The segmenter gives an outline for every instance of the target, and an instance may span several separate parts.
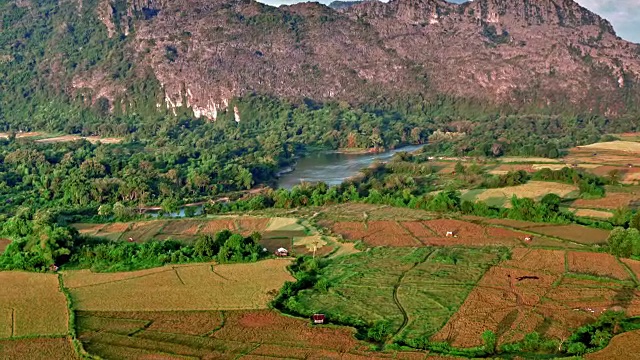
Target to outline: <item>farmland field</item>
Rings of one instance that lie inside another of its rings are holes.
[[[424,359],[428,356],[425,352],[401,353],[371,353],[365,344],[354,339],[354,329],[329,326],[313,327],[308,320],[284,316],[270,310],[252,311],[169,312],[78,312],[79,337],[88,352],[106,358],[194,358],[221,359],[226,358],[261,359],[288,357],[294,359],[322,358],[331,359],[363,359],[410,358],[402,355],[411,355],[410,359]]]
[[[0,359],[49,360],[71,360],[80,359],[75,352],[70,339],[63,337],[58,338],[37,338],[27,339],[5,340],[0,340]]]
[[[609,209],[611,210],[623,207],[627,207],[636,208],[637,206],[636,202],[640,199],[640,191],[636,192],[615,192],[607,191],[604,198],[596,199],[579,199],[570,204],[574,207],[579,208],[605,209]]]
[[[68,315],[66,299],[64,295],[59,289],[58,277],[56,275],[20,272],[0,272],[0,283],[2,287],[0,294],[0,338],[32,336],[43,336],[66,335],[68,331]]]
[[[131,240],[135,242],[144,242],[152,240],[165,240],[172,239],[192,244],[201,235],[206,234],[213,235],[220,231],[225,229],[243,234],[247,236],[254,232],[259,232],[262,236],[261,245],[272,252],[281,246],[298,253],[307,253],[308,248],[303,245],[299,246],[292,240],[308,235],[306,227],[298,223],[299,219],[295,218],[273,217],[275,218],[241,216],[243,217],[223,217],[211,220],[193,219],[159,220],[124,223],[100,224],[90,224],[78,223],[73,225],[80,233],[92,236],[103,237],[115,241],[124,241]]]
[[[523,241],[527,234],[519,231],[506,229],[486,224],[477,224],[472,222],[450,219],[436,219],[434,220],[398,222],[386,221],[370,221],[366,223],[350,221],[330,223],[325,221],[320,224],[326,226],[335,233],[350,241],[362,240],[366,245],[373,246],[413,247],[420,246],[516,246],[524,245]],[[446,236],[449,231],[454,236]]]
[[[92,273],[86,270],[65,272],[63,278],[70,291],[77,309],[92,311],[144,311],[250,309],[264,308],[286,281],[294,280],[285,268],[290,262],[284,259],[272,259],[255,263],[222,265],[204,264],[181,265],[124,273]]]
[[[604,349],[594,353],[585,355],[585,360],[605,360],[629,358],[630,354],[640,354],[640,330],[636,330],[614,336],[608,346]]]
[[[570,208],[569,210],[575,214],[576,216],[593,218],[600,219],[608,219],[613,217],[614,215],[612,212],[589,209],[578,209]]]
[[[569,271],[581,273],[590,273],[594,275],[609,277],[620,280],[630,280],[630,275],[623,264],[611,255],[603,253],[573,252],[569,252],[567,258],[567,263]]]
[[[565,265],[565,255],[563,251],[534,250],[519,249],[513,253],[513,259],[491,269],[487,273],[473,290],[460,309],[432,339],[439,341],[446,341],[455,346],[465,347],[478,346],[482,344],[481,334],[486,330],[494,331],[500,344],[522,340],[525,334],[535,331],[548,338],[566,339],[572,330],[589,322],[606,310],[615,307],[626,310],[629,315],[635,315],[639,310],[631,300],[639,294],[631,280],[616,271],[615,275],[628,281],[617,280],[610,277],[611,273],[600,270],[617,261],[614,257],[604,254],[602,259],[594,259],[589,263],[583,262],[578,266],[571,263],[574,252],[568,254],[569,263]],[[592,275],[602,273],[608,277],[599,277]],[[581,273],[572,275],[567,270]],[[596,261],[600,261],[605,265],[600,265]]]
[[[475,200],[489,202],[493,204],[499,202],[508,206],[510,200],[514,195],[520,198],[526,198],[539,199],[548,194],[553,193],[563,198],[577,192],[577,186],[555,182],[531,181],[522,185],[485,190],[476,196]]]
[[[562,225],[552,226],[534,227],[528,228],[528,230],[545,235],[552,236],[584,244],[605,244],[610,232],[607,230],[597,229],[579,225],[571,224],[573,225]]]
[[[496,249],[431,248],[422,247],[417,249],[411,248],[373,248],[366,252],[335,258],[321,272],[321,279],[329,284],[328,290],[310,289],[301,291],[289,304],[291,310],[308,315],[318,312],[325,313],[330,321],[367,323],[371,324],[381,320],[389,321],[394,333],[405,339],[411,340],[420,339],[435,333],[460,306],[469,292],[491,264],[498,261],[501,251]]]
[[[548,236],[570,241],[577,244],[592,245],[605,243],[611,231],[574,224],[564,225],[545,223],[539,223],[507,219],[480,219],[479,221],[485,224],[490,224],[503,226],[535,235],[534,240],[530,245],[536,245],[541,243],[541,237]],[[546,241],[552,239],[544,239]]]

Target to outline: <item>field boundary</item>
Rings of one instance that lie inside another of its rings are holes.
[[[16,321],[15,311],[16,312],[15,308],[12,308],[11,311],[11,331],[10,336],[12,339],[15,335]]]
[[[633,281],[636,286],[640,285],[639,279],[638,278],[635,272],[623,261],[621,261],[619,257],[616,257],[616,259],[621,266],[625,269],[630,276],[631,280]]]
[[[408,314],[399,300],[398,295],[398,288],[402,285],[402,281],[406,275],[408,273],[414,269],[419,265],[427,261],[430,257],[430,256],[436,252],[435,248],[429,252],[421,261],[416,262],[413,266],[402,273],[394,286],[392,296],[394,302],[402,314],[403,318],[403,322],[396,332],[390,336],[390,340],[388,341],[393,341],[393,338],[402,333],[408,324],[409,320]]]
[[[68,289],[64,285],[64,281],[62,273],[57,273],[59,288],[65,297],[67,310],[68,320],[68,328],[67,333],[64,337],[71,337],[72,344],[75,352],[81,359],[101,359],[98,357],[94,356],[87,352],[82,343],[77,337],[75,312],[73,304],[73,299]]]
[[[73,289],[77,289],[108,284],[109,284],[126,281],[134,279],[137,279],[162,273],[172,271],[174,271],[174,267],[167,269],[159,271],[141,275],[120,279],[108,281],[92,284],[83,285],[71,288]],[[133,272],[138,271],[145,271],[143,270],[136,270]],[[104,274],[108,274],[110,273],[106,273]]]

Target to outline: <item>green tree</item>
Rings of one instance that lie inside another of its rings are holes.
[[[483,342],[485,351],[489,354],[494,354],[496,351],[497,340],[496,336],[494,332],[490,330],[487,330],[483,332],[482,337]]]

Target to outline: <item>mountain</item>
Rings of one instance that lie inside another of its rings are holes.
[[[395,0],[385,3],[368,1],[338,10],[314,2],[276,8],[247,0],[0,0],[1,23],[0,46],[0,73],[3,73],[0,116],[9,119],[35,115],[45,99],[84,104],[103,113],[146,113],[162,111],[176,112],[187,107],[197,116],[215,119],[220,111],[227,109],[236,97],[257,93],[297,101],[303,100],[347,102],[353,104],[377,104],[410,99],[431,99],[442,96],[517,107],[563,107],[615,117],[639,104],[640,46],[620,39],[608,21],[569,0],[480,0],[457,5],[441,0]]]
[[[331,2],[328,6],[331,8],[335,10],[342,10],[361,3],[365,1],[366,0],[363,0],[359,1],[335,1]],[[378,1],[376,0],[367,0],[370,1]]]

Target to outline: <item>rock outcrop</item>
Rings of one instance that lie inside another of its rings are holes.
[[[613,116],[625,111],[629,98],[638,97],[637,83],[640,76],[640,46],[620,39],[609,22],[570,0],[479,0],[458,5],[441,0],[393,0],[387,3],[367,1],[336,10],[317,3],[308,3],[274,8],[249,0],[101,0],[95,11],[111,36],[126,36],[129,40],[123,51],[130,53],[137,65],[151,68],[165,94],[158,106],[172,111],[179,107],[190,107],[196,116],[216,119],[235,97],[256,93],[297,100],[308,98],[319,101],[344,101],[352,103],[386,102],[407,97],[445,95],[513,105],[542,106],[556,103]],[[114,100],[103,87],[98,93]],[[92,81],[76,81],[86,87]],[[112,91],[123,91],[115,85]]]

